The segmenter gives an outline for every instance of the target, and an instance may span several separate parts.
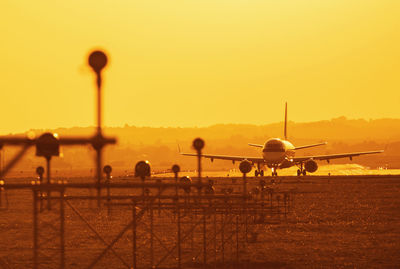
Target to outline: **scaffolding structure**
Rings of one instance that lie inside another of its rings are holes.
[[[79,267],[94,268],[108,254],[113,254],[123,268],[186,268],[197,263],[207,267],[213,266],[217,267],[227,263],[240,263],[247,258],[242,256],[246,249],[247,244],[257,240],[257,235],[262,225],[281,222],[293,209],[293,193],[288,191],[284,192],[265,187],[257,193],[245,193],[243,188],[232,193],[212,192],[208,191],[218,185],[211,182],[204,183],[196,182],[170,182],[171,178],[153,182],[137,183],[100,183],[73,183],[59,182],[47,184],[36,182],[29,184],[2,184],[5,189],[10,190],[31,189],[33,203],[33,268],[66,268],[68,264],[66,260],[68,256],[67,239],[70,233],[66,227],[66,215],[75,215],[76,219],[81,221],[95,238],[93,244],[100,241],[105,247],[89,259],[83,258]],[[114,212],[124,212],[125,218],[130,215],[129,221],[120,228],[117,234],[107,240],[90,222],[89,217],[84,215],[88,208],[97,212],[102,211],[105,218],[117,218]],[[80,192],[98,188],[108,191],[100,196],[94,195],[79,195]],[[119,252],[113,249],[119,241],[128,241],[130,246]],[[87,200],[100,200],[100,208],[88,206]],[[78,209],[83,205],[83,210]],[[82,248],[82,254],[86,250]]]

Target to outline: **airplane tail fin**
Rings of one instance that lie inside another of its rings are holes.
[[[287,101],[285,104],[285,113],[284,128],[284,139],[287,140]]]
[[[177,140],[177,144],[178,152],[180,155],[182,152],[179,144]]]

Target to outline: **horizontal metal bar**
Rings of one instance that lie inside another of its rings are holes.
[[[41,184],[38,182],[34,181],[30,184],[24,183],[20,184],[16,183],[5,183],[4,181],[0,181],[0,187],[7,189],[31,189],[42,190],[44,189],[57,190],[69,188],[80,188],[84,189],[97,188],[158,188],[176,188],[174,187],[183,188],[198,188],[211,187],[212,183],[204,182],[206,183],[197,182],[189,183],[175,183],[149,182],[137,183],[133,182],[121,183],[70,183],[66,182],[46,183]]]
[[[117,139],[108,137],[102,137],[104,136],[98,137],[96,134],[95,136],[89,137],[71,137],[59,138],[58,141],[60,145],[77,145],[90,144],[94,142],[105,144],[115,144]],[[31,145],[36,143],[37,142],[37,138],[32,139],[25,137],[2,136],[1,138],[0,136],[0,145]]]

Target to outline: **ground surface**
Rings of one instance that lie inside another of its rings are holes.
[[[299,181],[296,177],[284,178],[281,183],[271,184],[268,177],[269,186],[282,190],[296,188],[295,202],[293,212],[287,219],[277,224],[267,224],[257,225],[258,236],[257,241],[247,244],[245,249],[241,249],[241,263],[234,265],[227,263],[227,267],[246,268],[365,268],[400,268],[400,177],[390,177],[386,176],[367,178],[353,176],[337,178],[333,177],[306,177]],[[32,190],[7,191],[9,203],[8,208],[4,208],[4,193],[2,201],[3,207],[0,211],[0,268],[23,268],[32,267],[33,230],[32,225]],[[73,211],[70,207],[65,207],[66,221],[66,268],[85,268],[103,250],[104,245]],[[129,208],[114,210],[111,219],[107,217],[107,209],[97,209],[95,201],[71,201],[71,203],[102,236],[109,243],[129,222],[132,216]],[[43,246],[40,253],[41,268],[57,268],[59,260],[57,249],[57,238],[53,228],[58,226],[57,210],[52,213],[43,215],[41,225],[41,242]],[[132,261],[131,246],[132,235],[128,232],[115,246],[115,250],[128,262]],[[174,230],[170,216],[161,216],[155,225],[159,225],[158,237],[167,242]],[[107,254],[99,262],[96,268],[124,268],[122,263],[113,254]],[[232,179],[216,179],[217,190],[232,184]],[[249,190],[259,179],[249,178]],[[138,247],[144,249],[148,244],[148,240],[143,240]],[[155,255],[161,254],[164,250],[160,247],[156,249]],[[171,263],[165,263],[164,267],[172,267]],[[89,190],[80,194],[90,194]],[[192,266],[196,263],[191,263],[184,266]],[[144,260],[149,258],[143,253]],[[241,185],[240,179],[236,184]],[[45,245],[44,238],[48,237]]]

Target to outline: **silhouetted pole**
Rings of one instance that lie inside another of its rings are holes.
[[[47,183],[48,185],[51,184],[51,177],[50,168],[51,156],[47,157],[46,157],[47,177]],[[51,210],[51,196],[50,187],[47,192],[47,200],[48,210]]]
[[[137,233],[136,235],[137,229],[137,212],[136,203],[133,203],[132,216],[133,219],[132,224],[132,248],[133,254],[133,269],[136,269],[137,267],[137,259],[136,255],[137,251]]]
[[[252,166],[250,162],[246,160],[245,160],[241,162],[239,166],[240,171],[243,173],[243,194],[244,196],[247,195],[247,181],[246,174],[250,172],[252,168]]]
[[[106,65],[108,60],[106,54],[101,51],[93,51],[89,56],[88,63],[92,68],[96,75],[97,95],[97,132],[96,136],[98,140],[97,143],[94,140],[93,146],[97,154],[96,158],[97,170],[97,183],[99,184],[98,191],[98,197],[100,198],[101,193],[100,185],[102,177],[102,171],[101,173],[102,163],[102,148],[104,144],[102,140],[103,136],[102,135],[102,96],[101,92],[102,80],[101,72]],[[98,205],[100,205],[100,199],[98,200]]]
[[[172,172],[174,173],[175,183],[178,183],[178,174],[180,171],[180,166],[176,164],[172,166]],[[178,195],[178,188],[176,185],[175,189],[176,191],[176,195]]]
[[[39,246],[38,241],[38,217],[37,202],[37,198],[38,194],[36,189],[33,189],[33,267],[34,269],[38,269],[39,268],[38,259],[38,250]]]
[[[205,144],[204,140],[200,138],[196,138],[193,142],[192,147],[196,150],[197,154],[198,164],[198,182],[200,183],[202,182],[201,177],[201,169],[202,171],[201,164],[201,152],[205,145]],[[201,192],[201,188],[199,188],[199,195]]]
[[[111,207],[110,202],[111,204],[110,192],[110,188],[109,186],[111,178],[112,167],[110,165],[106,165],[105,167],[104,165],[103,171],[106,175],[107,193],[107,208],[108,216],[112,215],[111,214]]]
[[[65,190],[63,185],[61,192],[60,190],[60,268],[63,269],[65,268],[65,220],[64,201],[64,196]]]
[[[43,175],[45,171],[43,167],[41,166],[40,166],[36,168],[36,172],[39,177],[39,181],[41,185],[43,180]],[[43,202],[42,198],[43,194],[41,190],[40,189],[39,195],[41,199],[40,200],[40,210],[42,210],[43,206]]]
[[[2,172],[2,167],[3,169],[2,164],[2,154],[3,146],[4,145],[0,144],[0,175]]]
[[[45,133],[39,137],[36,142],[36,156],[40,156],[45,157],[46,161],[47,169],[47,184],[50,185],[51,181],[50,164],[52,156],[59,156],[59,141],[55,135],[51,133]],[[51,210],[51,195],[50,188],[48,188],[47,194],[48,210]]]
[[[146,161],[139,161],[135,166],[135,172],[134,176],[136,177],[140,177],[142,181],[143,184],[144,182],[146,177],[150,177],[151,173],[151,169],[149,161],[145,160]],[[142,190],[142,194],[144,197],[145,193],[145,187],[143,187]]]
[[[2,153],[1,155],[3,146],[1,143],[0,145],[0,175],[2,172]],[[0,209],[2,206],[2,188],[0,185]],[[0,180],[1,182],[1,177]]]
[[[243,173],[243,204],[245,223],[245,236],[247,241],[247,230],[248,232],[247,223],[247,199],[247,181],[246,174],[250,172],[252,168],[252,166],[250,162],[246,160],[245,160],[241,162],[239,166],[240,171]]]
[[[178,186],[176,186],[175,189],[176,197],[175,202],[176,200],[177,221],[177,240],[178,258],[178,269],[182,268],[181,267],[181,218],[179,202],[178,193]],[[172,170],[174,174],[176,185],[178,182],[178,174],[180,171],[180,166],[175,164],[175,165],[172,166]]]

